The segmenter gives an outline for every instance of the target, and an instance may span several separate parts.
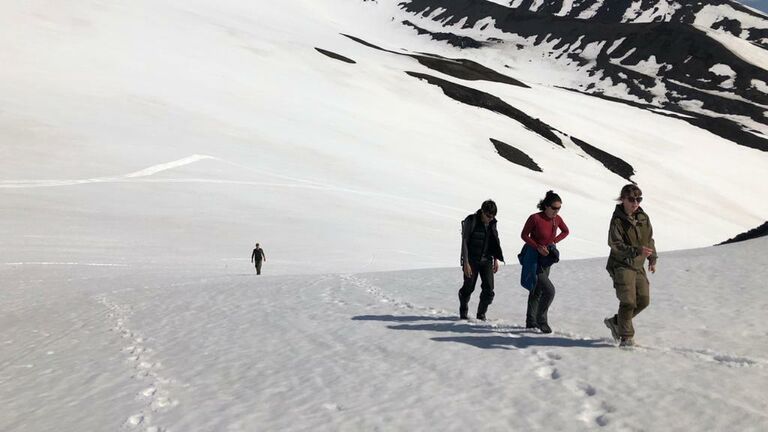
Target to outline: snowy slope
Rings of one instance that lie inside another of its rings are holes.
[[[522,224],[546,190],[553,188],[564,196],[564,216],[572,230],[568,259],[605,254],[605,228],[617,191],[631,179],[644,189],[660,249],[669,250],[713,245],[765,222],[768,202],[753,199],[768,192],[765,182],[755,182],[768,166],[767,152],[739,145],[686,120],[703,114],[695,99],[682,101],[692,106],[688,115],[606,100],[560,88],[583,82],[583,73],[529,50],[520,50],[508,42],[479,50],[461,49],[419,34],[400,20],[412,16],[393,4],[333,0],[280,2],[280,7],[245,1],[87,1],[75,3],[40,1],[2,4],[0,24],[0,193],[2,200],[0,263],[83,263],[171,268],[246,269],[253,242],[263,243],[270,273],[350,272],[455,266],[459,221],[489,196],[498,201],[501,236],[511,256]],[[511,147],[534,161],[541,173],[498,156]],[[632,97],[619,83],[604,94]],[[326,56],[314,48],[349,58],[354,64]],[[712,73],[731,73],[722,66]]]
[[[765,290],[767,238],[732,245],[661,254],[658,273],[651,275],[652,305],[635,320],[640,347],[631,351],[615,348],[601,319],[618,308],[602,258],[560,262],[551,271],[558,293],[549,316],[555,332],[548,336],[523,329],[526,292],[518,284],[519,266],[504,266],[498,275],[496,300],[489,310],[490,323],[456,321],[456,294],[461,274],[454,268],[379,273],[257,277],[251,273],[187,271],[79,265],[0,265],[0,319],[0,431],[224,431],[280,430],[289,431],[429,430],[452,431],[562,430],[765,431],[768,427],[768,398],[765,392],[768,363],[764,318],[768,303]]]

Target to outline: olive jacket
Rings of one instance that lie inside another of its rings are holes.
[[[653,252],[649,258],[650,264],[655,264],[658,258],[655,245],[652,226],[648,216],[640,207],[635,214],[630,216],[625,213],[621,204],[616,207],[611,219],[608,237],[608,244],[611,249],[606,268],[611,275],[619,268],[629,268],[640,272],[644,272],[645,257],[642,253],[642,246],[651,248]]]

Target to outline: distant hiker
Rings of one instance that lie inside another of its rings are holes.
[[[548,310],[555,296],[555,288],[549,278],[551,265],[559,261],[559,252],[555,245],[569,235],[569,229],[559,214],[562,205],[562,201],[559,195],[550,190],[537,205],[540,212],[530,215],[521,231],[521,238],[525,243],[518,257],[522,266],[521,285],[529,291],[526,316],[526,328],[539,328],[544,333],[551,333],[552,330],[548,323]]]
[[[257,270],[257,275],[261,275],[262,261],[266,262],[266,258],[263,249],[260,248],[259,243],[256,243],[251,256],[251,262],[255,264],[256,272]]]
[[[460,304],[460,319],[468,319],[468,305],[479,275],[481,279],[481,292],[476,317],[480,320],[485,320],[488,306],[492,303],[494,296],[494,275],[498,270],[500,261],[504,262],[503,254],[500,245],[496,219],[497,207],[494,201],[487,199],[476,213],[468,215],[462,222],[461,264],[463,271],[463,285],[458,293]]]
[[[632,319],[648,306],[650,301],[649,281],[643,265],[648,258],[648,270],[654,274],[656,270],[657,256],[650,219],[640,206],[643,199],[641,189],[633,184],[627,184],[622,189],[610,223],[608,241],[610,252],[606,268],[612,279],[617,297],[620,302],[618,314],[604,320],[605,325],[610,329],[613,337],[620,342],[620,347],[634,346],[634,330]]]

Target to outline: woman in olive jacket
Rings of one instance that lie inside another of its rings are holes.
[[[610,329],[613,337],[620,342],[620,346],[634,346],[634,332],[632,319],[648,306],[650,301],[649,282],[644,266],[646,259],[648,260],[648,270],[655,274],[657,258],[652,226],[649,217],[640,206],[642,199],[642,192],[638,186],[630,184],[623,187],[610,223],[608,241],[610,252],[606,268],[612,279],[620,303],[618,313],[604,320],[605,325]]]

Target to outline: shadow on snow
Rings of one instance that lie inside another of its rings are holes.
[[[603,339],[577,339],[555,334],[551,335],[544,335],[520,326],[510,325],[493,326],[492,324],[466,322],[453,317],[376,315],[362,315],[351,318],[356,321],[379,321],[395,323],[421,323],[415,324],[399,324],[386,326],[390,329],[399,330],[470,334],[430,338],[437,342],[452,342],[461,343],[484,349],[525,349],[533,346],[546,347],[610,348],[614,346]]]

